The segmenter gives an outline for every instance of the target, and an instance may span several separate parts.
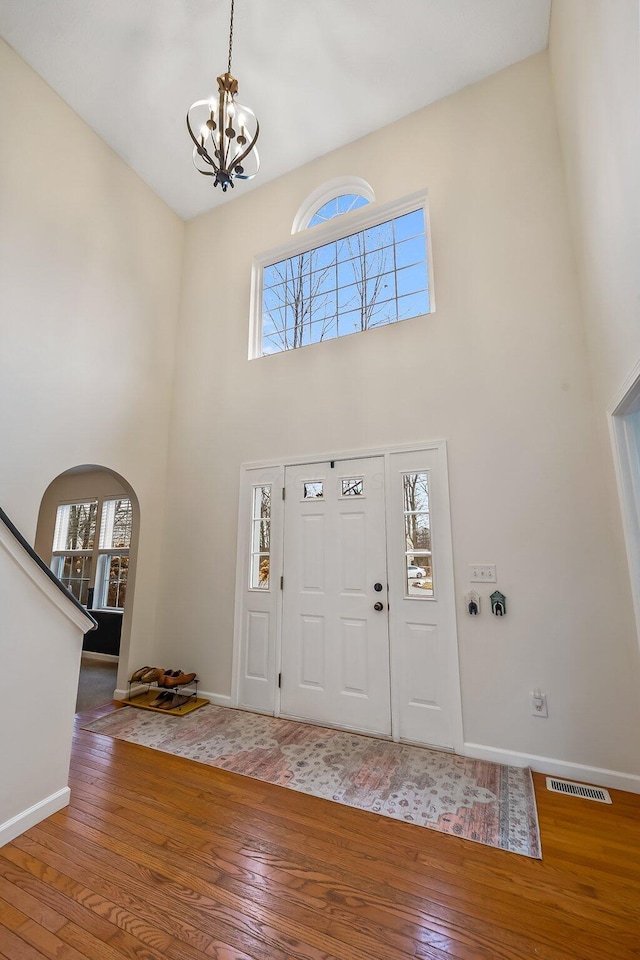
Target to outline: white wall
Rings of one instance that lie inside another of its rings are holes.
[[[67,786],[76,692],[78,681],[83,632],[91,627],[89,619],[68,600],[37,566],[0,521],[0,608],[2,612],[2,629],[0,633],[0,654],[6,678],[0,703],[0,770],[0,846],[68,803],[69,792]]]
[[[79,464],[99,464],[120,473],[138,493],[141,511],[139,570],[132,627],[133,660],[147,662],[153,640],[176,327],[184,225],[6,44],[0,42],[0,168],[0,286],[2,307],[0,365],[0,428],[3,468],[0,472],[0,504],[32,543],[41,497],[53,477]]]
[[[166,562],[158,622],[159,658],[169,665],[198,670],[205,690],[230,693],[238,476],[241,462],[444,438],[448,440],[465,737],[468,742],[640,774],[639,668],[623,555],[602,506],[605,484],[596,432],[547,56],[543,53],[287,175],[187,225],[169,479],[170,510],[163,553]],[[247,362],[251,257],[287,240],[298,205],[322,182],[349,173],[371,182],[381,203],[428,186],[430,192],[437,310],[434,315],[287,354]],[[496,562],[500,587],[509,599],[509,617],[470,619],[461,610],[472,562]],[[548,694],[549,720],[530,716],[529,692],[538,686]],[[406,160],[393,167],[399,141]],[[406,399],[418,395],[421,407],[410,410]]]
[[[550,58],[567,186],[579,264],[583,315],[587,331],[601,418],[640,357],[640,13],[638,0],[553,0],[550,36]]]
[[[550,34],[550,59],[580,283],[582,312],[588,343],[603,461],[606,467],[612,531],[620,540],[622,535],[620,508],[609,441],[610,413],[624,397],[640,369],[640,7],[637,0],[553,0]],[[640,591],[636,558],[640,549],[635,504],[627,505],[626,534],[630,565],[620,576],[634,585],[637,614],[637,633],[640,637]],[[626,465],[628,452],[625,444],[616,454],[621,477],[628,471],[637,473],[637,462]]]

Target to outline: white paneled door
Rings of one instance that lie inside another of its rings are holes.
[[[281,715],[314,721],[386,736],[391,735],[389,644],[384,483],[385,464],[383,456],[287,467],[285,475],[284,577],[282,631]]]
[[[444,441],[417,448],[405,448],[309,464],[255,466],[242,472],[236,603],[235,703],[246,708],[433,746],[462,750],[463,743],[446,452]]]

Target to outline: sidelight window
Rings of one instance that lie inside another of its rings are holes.
[[[270,584],[271,521],[271,485],[262,485],[253,487],[251,534],[250,585],[251,589],[269,590]]]
[[[405,596],[410,597],[432,598],[434,596],[430,509],[429,504],[429,472],[403,473],[404,521],[405,553]]]

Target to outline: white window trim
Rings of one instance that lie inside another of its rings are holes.
[[[436,312],[433,279],[432,248],[429,212],[428,191],[422,190],[403,198],[380,205],[369,205],[333,218],[327,222],[295,235],[285,243],[253,258],[251,285],[250,328],[248,360],[264,359],[262,352],[262,324],[263,272],[265,267],[343,238],[351,234],[370,228],[412,212],[422,207],[424,214],[428,277],[430,314]],[[280,352],[268,356],[281,356]],[[281,351],[287,354],[294,351]]]
[[[92,609],[108,612],[123,613],[125,608],[108,606],[105,602],[108,594],[108,585],[109,581],[108,574],[110,565],[108,561],[111,557],[130,558],[130,548],[105,548],[99,550],[96,566],[96,570],[94,588],[94,603]]]
[[[374,203],[376,198],[372,187],[363,178],[352,176],[342,176],[322,184],[307,197],[299,209],[294,219],[291,232],[294,235],[308,228],[311,220],[315,214],[324,204],[345,194],[353,194],[363,197],[370,203]]]

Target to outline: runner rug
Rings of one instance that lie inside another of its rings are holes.
[[[380,815],[478,842],[534,858],[542,858],[534,790],[530,770],[461,757],[447,753],[209,704],[203,709],[179,718],[124,707],[84,726],[84,730],[117,738]]]

